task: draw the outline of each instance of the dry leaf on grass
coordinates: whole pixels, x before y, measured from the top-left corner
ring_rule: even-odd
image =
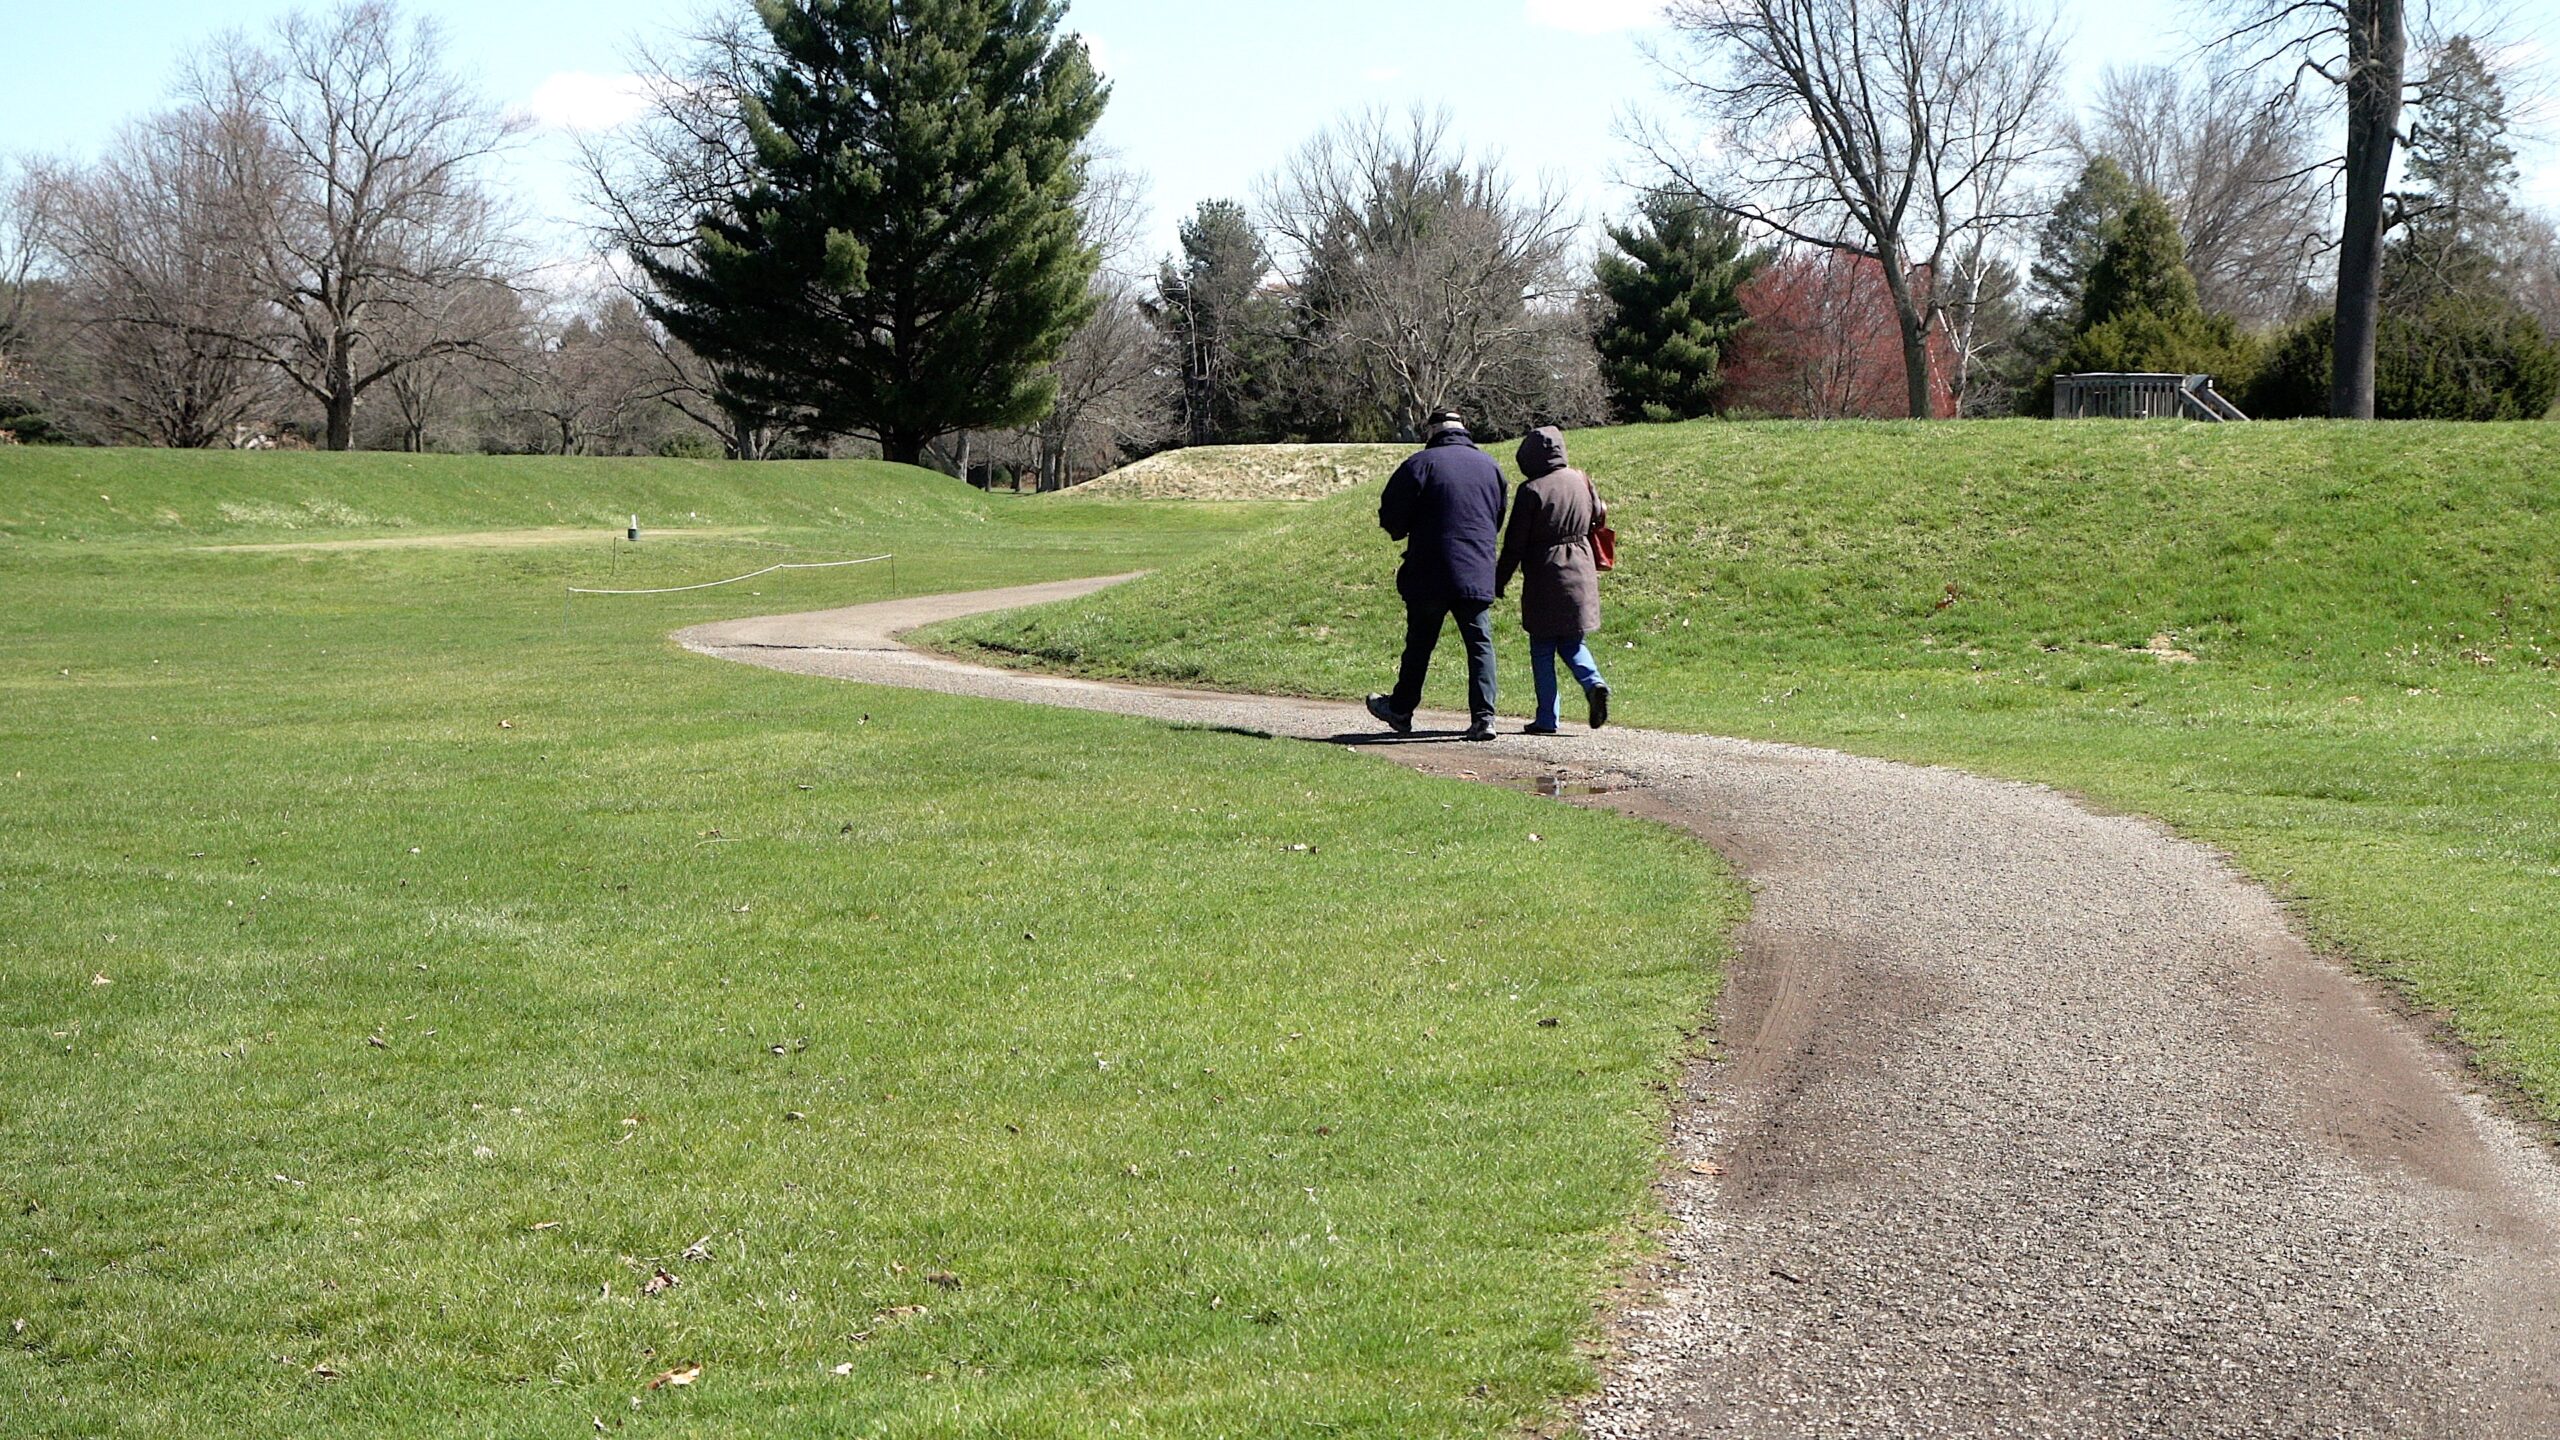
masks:
[[[681,1284],[680,1278],[661,1268],[657,1268],[644,1283],[642,1290],[643,1295],[654,1297]]]
[[[109,976],[102,972],[94,973],[91,983],[92,988],[110,986],[115,983]]]
[[[849,1376],[853,1371],[855,1367],[853,1363],[848,1361],[831,1367],[830,1374],[840,1377]]]
[[[949,1291],[957,1291],[963,1288],[963,1281],[957,1275],[947,1271],[933,1271],[927,1273],[925,1277],[926,1282],[936,1287]]]
[[[695,1364],[670,1369],[659,1374],[647,1384],[646,1389],[652,1391],[664,1388],[686,1387],[695,1384],[703,1373],[702,1365]]]
[[[704,1262],[713,1259],[709,1246],[710,1235],[705,1235],[684,1250],[680,1258],[687,1261]]]
[[[552,1220],[553,1221],[537,1222],[528,1228],[533,1232],[543,1232],[560,1228],[563,1222]]]

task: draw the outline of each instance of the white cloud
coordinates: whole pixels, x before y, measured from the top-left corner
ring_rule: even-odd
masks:
[[[1663,21],[1667,0],[1527,0],[1527,18],[1531,25],[1586,34],[1599,34],[1654,27]]]
[[[571,131],[610,130],[638,118],[649,105],[652,82],[646,77],[630,74],[608,75],[572,71],[556,73],[543,80],[523,106],[521,112],[542,128]]]

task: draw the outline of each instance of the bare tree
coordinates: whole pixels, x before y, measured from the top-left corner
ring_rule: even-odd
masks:
[[[636,413],[654,397],[656,342],[647,319],[629,295],[615,289],[582,304],[535,319],[527,353],[508,367],[515,373],[506,407],[515,416],[539,421],[557,454],[600,453],[623,449]]]
[[[2331,417],[2373,419],[2384,239],[2396,219],[2389,189],[2408,86],[2409,27],[2406,0],[2229,0],[2238,22],[2216,42],[2252,68],[2279,68],[2288,75],[2288,89],[2296,92],[2308,76],[2335,87],[2345,114],[2344,150],[2336,165],[2344,193],[2344,220],[2338,243]]]
[[[58,190],[54,175],[39,167],[21,164],[0,169],[0,400],[30,388],[26,357],[33,344],[38,310],[36,291],[40,264],[48,249],[48,223]]]
[[[394,351],[420,354],[424,357],[386,376],[378,388],[389,399],[388,436],[395,448],[410,453],[424,453],[438,427],[453,427],[464,421],[474,405],[505,390],[516,348],[508,339],[526,332],[526,296],[513,285],[495,282],[457,285],[419,298],[419,302],[389,310],[382,321],[383,347]],[[432,350],[433,338],[449,334],[484,337],[470,348]]]
[[[1946,381],[1958,417],[1981,418],[2011,413],[2015,405],[2011,386],[1995,362],[2014,353],[2025,323],[2025,312],[2020,302],[2021,281],[2015,265],[1998,255],[1979,237],[1966,245],[1950,268],[1950,282],[1943,296],[1941,315],[1950,373]]]
[[[251,115],[258,121],[252,142],[227,146],[217,160],[236,169],[241,210],[230,257],[269,300],[269,322],[230,337],[322,404],[329,449],[352,445],[355,409],[367,392],[408,366],[488,345],[496,336],[424,323],[448,291],[507,280],[518,266],[510,224],[480,174],[516,131],[443,61],[441,34],[429,21],[406,24],[387,0],[351,0],[322,15],[295,14],[280,24],[272,51],[232,41],[194,76],[195,101],[210,111]],[[458,318],[479,312],[463,306],[443,313]]]
[[[262,299],[222,257],[238,212],[237,185],[218,158],[244,125],[243,116],[191,107],[129,125],[99,164],[59,177],[49,233],[75,322],[68,348],[80,382],[69,403],[103,435],[178,449],[220,445],[273,398],[266,371],[230,338],[256,325],[266,310]]]
[[[1406,433],[1417,433],[1430,413],[1454,404],[1475,402],[1537,370],[1519,361],[1550,349],[1576,295],[1574,255],[1577,227],[1560,186],[1551,183],[1524,194],[1493,159],[1469,156],[1451,137],[1448,114],[1415,110],[1401,126],[1381,110],[1322,132],[1266,183],[1263,205],[1295,293],[1314,365],[1340,367],[1357,376]]]
[[[1058,390],[1050,412],[1023,431],[1038,489],[1054,492],[1113,465],[1126,448],[1156,437],[1156,400],[1170,382],[1160,367],[1156,336],[1143,302],[1144,268],[1141,253],[1147,216],[1145,177],[1106,151],[1089,153],[1080,222],[1084,241],[1103,261],[1092,283],[1096,308],[1050,369]]]
[[[2505,234],[2503,264],[2520,304],[2538,320],[2547,335],[2560,343],[2560,233],[2549,216],[2532,212],[2520,212]]]
[[[2016,196],[2022,171],[2054,148],[2049,129],[2062,62],[2055,20],[2010,0],[1675,0],[1670,15],[1697,63],[1674,81],[1713,126],[1730,158],[1710,175],[1658,140],[1647,145],[1675,185],[1772,234],[1881,264],[1901,335],[1910,415],[1933,415],[1939,388],[1932,371],[1931,340],[1968,251],[1981,263],[1995,238],[2034,216]]]
[[[2200,299],[2207,309],[2259,325],[2289,319],[2301,303],[2313,258],[2324,245],[2331,199],[2313,152],[2312,114],[2297,94],[2246,71],[2216,70],[2193,79],[2171,66],[2107,70],[2086,124],[2074,128],[2070,144],[2083,164],[2102,155],[2114,159],[2137,185],[2162,194],[2179,220]]]
[[[1052,411],[1024,433],[1031,451],[1031,470],[1041,491],[1059,490],[1116,463],[1125,449],[1157,437],[1156,400],[1165,383],[1154,330],[1131,281],[1107,273],[1095,282],[1099,305],[1093,317],[1077,331],[1052,369],[1059,387]]]
[[[596,246],[615,261],[646,255],[664,259],[680,256],[694,243],[702,216],[726,213],[755,163],[739,99],[756,89],[756,67],[769,55],[770,37],[747,17],[726,14],[697,30],[676,51],[640,49],[636,69],[646,77],[644,114],[608,136],[586,138],[580,147]],[[650,395],[714,436],[732,459],[757,460],[770,454],[781,433],[774,417],[742,406],[731,378],[652,324],[655,383]],[[648,282],[635,264],[615,263],[616,283],[636,300],[649,299]]]

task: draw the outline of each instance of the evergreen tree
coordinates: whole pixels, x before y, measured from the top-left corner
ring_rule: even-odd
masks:
[[[1738,291],[1765,262],[1766,254],[1747,252],[1739,224],[1694,197],[1657,193],[1645,199],[1637,224],[1610,227],[1608,233],[1620,253],[1600,256],[1596,278],[1609,308],[1598,335],[1603,377],[1618,420],[1661,423],[1711,414],[1722,385],[1719,369],[1725,352],[1747,321]]]
[[[2081,332],[2139,309],[2168,319],[2201,313],[2196,284],[2185,263],[2184,241],[2166,202],[2154,192],[2143,191],[2108,229],[2096,262],[2089,268],[2079,307]]]
[[[1150,313],[1173,351],[1173,362],[1182,378],[1181,402],[1184,433],[1192,446],[1267,440],[1265,412],[1278,361],[1278,307],[1262,290],[1272,267],[1271,255],[1243,206],[1232,201],[1204,201],[1180,229],[1181,258],[1161,267]]]
[[[2511,195],[2518,175],[2504,90],[2473,42],[2457,36],[2436,57],[2413,114],[2406,164],[2408,218],[2386,253],[2376,350],[2375,415],[2387,419],[2513,420],[2541,418],[2560,389],[2560,351],[2518,297],[2530,277],[2504,273],[2501,257],[2522,225]],[[2314,322],[2286,338],[2261,389],[2269,414],[2311,413],[2305,402],[2326,381],[2325,322]]]
[[[2106,231],[2104,243],[2088,272],[2079,305],[2081,323],[2038,389],[2049,414],[2054,373],[2168,373],[2213,375],[2236,394],[2252,383],[2259,363],[2257,349],[2227,316],[2209,315],[2202,309],[2175,218],[2160,195],[2145,190]]]
[[[2039,235],[2037,258],[2028,270],[2032,311],[2058,339],[2078,330],[2082,322],[2080,307],[2091,269],[2098,263],[2110,230],[2137,201],[2141,193],[2117,161],[2102,155],[2088,163],[2072,187],[2063,193]]]
[[[2497,288],[2496,240],[2516,220],[2511,194],[2519,175],[2503,87],[2468,37],[2455,37],[2439,55],[2413,114],[2404,175],[2414,193],[2405,200],[2408,217],[2384,261],[2384,305],[2405,311],[2457,295],[2486,301]]]
[[[871,435],[891,460],[916,463],[932,439],[955,430],[1010,427],[1040,418],[1055,396],[1048,368],[1094,307],[1089,284],[1099,260],[1080,235],[1081,149],[1109,98],[1078,41],[1060,34],[1062,0],[758,0],[771,51],[740,103],[754,155],[740,191],[702,218],[696,243],[677,261],[637,256],[664,297],[650,308],[672,335],[719,368],[732,409],[778,416],[812,433]]]
[[[2050,387],[2046,382],[2064,348],[2083,327],[2081,307],[2090,271],[2097,263],[2109,232],[2138,197],[2139,191],[2116,160],[2102,156],[2088,162],[2073,185],[2062,194],[2039,234],[2037,255],[2028,272],[2028,317],[2018,340],[2011,374],[2021,414],[2050,414]]]

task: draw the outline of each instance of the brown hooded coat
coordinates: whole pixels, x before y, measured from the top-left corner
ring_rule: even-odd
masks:
[[[1542,639],[1595,633],[1601,626],[1597,568],[1588,536],[1606,514],[1586,473],[1567,467],[1565,443],[1560,431],[1550,426],[1530,433],[1522,442],[1516,459],[1527,482],[1518,491],[1497,565],[1496,593],[1505,593],[1515,572],[1523,577],[1522,624],[1527,634]]]

